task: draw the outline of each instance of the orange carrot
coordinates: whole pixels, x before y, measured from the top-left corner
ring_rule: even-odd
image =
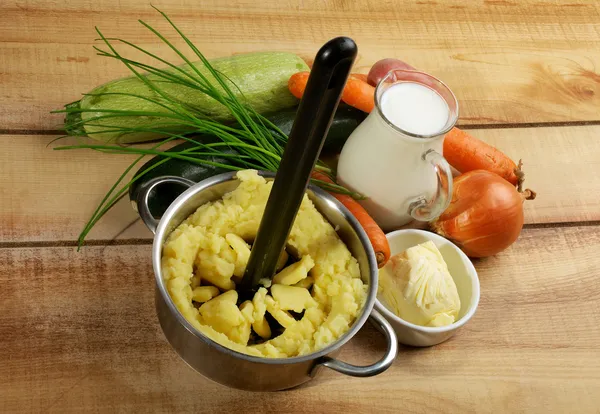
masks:
[[[349,210],[361,225],[365,231],[371,243],[374,250],[377,262],[379,268],[383,267],[387,262],[391,254],[389,244],[384,232],[377,224],[364,208],[354,199],[350,196],[332,192],[331,194]],[[322,173],[317,171],[313,171],[312,176],[313,178],[330,183],[334,183],[329,177]]]
[[[309,76],[309,72],[299,72],[292,75],[288,81],[288,88],[290,91],[296,98],[301,99],[304,92],[305,91]]]
[[[457,128],[453,128],[445,137],[443,149],[443,154],[447,161],[455,168],[462,173],[481,169],[496,173],[514,185],[521,185],[523,180],[524,175],[520,167],[512,160],[498,149],[488,144]]]
[[[347,81],[342,94],[342,100],[347,104],[365,112],[370,112],[374,107],[374,92],[375,88],[367,83],[362,74],[351,74]],[[298,72],[291,76],[288,82],[288,87],[290,91],[299,100],[302,96],[306,87],[309,75],[309,72]]]
[[[347,81],[342,94],[342,99],[345,103],[358,109],[368,113],[372,111],[375,105],[375,88],[364,81],[354,76],[350,76]]]

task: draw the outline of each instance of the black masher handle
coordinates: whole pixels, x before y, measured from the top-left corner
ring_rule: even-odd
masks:
[[[310,179],[311,173],[316,163],[351,69],[357,54],[357,46],[351,38],[339,37],[331,40],[322,47],[317,54],[291,131],[271,191],[239,290],[242,297],[249,298],[258,287],[260,279],[271,279],[274,275],[279,257],[283,250]]]

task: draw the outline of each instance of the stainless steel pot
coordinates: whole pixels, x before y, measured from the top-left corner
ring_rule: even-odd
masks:
[[[298,357],[273,359],[250,356],[228,349],[206,337],[198,331],[179,313],[166,288],[161,271],[161,258],[163,245],[168,235],[201,205],[218,199],[238,186],[239,182],[234,172],[217,175],[198,183],[179,177],[159,177],[150,181],[140,190],[137,202],[138,212],[149,229],[155,233],[152,251],[152,258],[156,284],[156,307],[160,324],[167,339],[184,361],[201,374],[221,384],[240,389],[260,391],[273,391],[294,387],[310,380],[324,367],[352,376],[364,377],[376,375],[386,370],[392,363],[397,353],[397,340],[394,331],[388,322],[373,308],[376,296],[378,271],[373,250],[365,232],[349,211],[332,196],[318,188],[309,186],[308,195],[322,215],[336,228],[340,238],[344,241],[359,264],[363,281],[368,284],[368,293],[365,306],[348,332],[332,344],[316,352]],[[356,366],[334,359],[341,347],[355,335],[369,317],[379,331],[383,333],[387,341],[387,350],[381,360],[369,366]],[[148,206],[148,195],[164,183],[177,184],[188,188],[173,202],[159,221],[152,216]],[[274,179],[274,174],[260,172],[268,181]]]

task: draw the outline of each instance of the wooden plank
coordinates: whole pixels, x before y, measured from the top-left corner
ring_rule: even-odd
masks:
[[[600,314],[600,257],[600,226],[561,228],[527,229],[514,247],[495,258],[476,262],[482,289],[481,304],[474,318],[452,340],[430,349],[403,348],[391,369],[379,376],[366,379],[350,378],[328,371],[306,386],[292,391],[271,394],[242,392],[219,386],[195,373],[177,357],[165,341],[155,317],[149,245],[137,246],[88,247],[80,253],[65,247],[0,249],[0,338],[0,412],[232,412],[242,406],[257,412],[398,412],[399,406],[405,412],[596,412],[600,404],[600,360],[598,318]],[[383,339],[373,328],[367,327],[343,349],[341,359],[360,364],[374,362],[384,349]]]
[[[310,0],[301,3],[273,0],[261,1],[203,1],[201,7],[192,0],[175,2],[165,0],[157,2],[209,57],[261,50],[288,50],[310,59],[324,41],[341,33],[357,40],[361,52],[355,68],[365,72],[376,60],[386,57],[398,57],[443,79],[456,92],[461,104],[461,122],[465,124],[491,124],[599,120],[600,92],[600,7],[596,1],[542,0],[464,2],[460,0],[401,2],[371,0],[352,2]],[[120,36],[156,51],[166,52],[152,35],[135,23],[140,17],[162,30],[167,26],[147,4],[131,0],[98,3],[88,0],[73,2],[15,1],[3,1],[0,10],[0,130],[54,130],[61,127],[61,117],[48,112],[75,100],[95,86],[127,73],[126,69],[116,62],[95,56],[92,45],[97,25],[109,36]]]
[[[128,156],[103,154],[86,150],[78,151],[53,151],[46,146],[54,136],[0,136],[0,143],[4,149],[0,154],[0,189],[3,195],[0,199],[0,242],[15,242],[75,240],[85,224],[106,192],[134,158]],[[475,130],[470,132],[507,152],[514,159],[522,158],[525,162],[526,184],[538,192],[538,199],[525,203],[526,223],[552,223],[600,220],[600,148],[600,126],[582,126],[578,127]],[[121,200],[91,232],[89,239],[111,239],[150,238],[150,233],[138,219],[127,200]]]
[[[2,193],[0,197],[0,242],[75,240],[106,193],[135,157],[109,155],[91,151],[53,151],[47,144],[57,137],[47,136],[20,136],[0,135],[0,141],[7,146],[0,156],[0,189]],[[151,237],[151,233],[147,230],[131,207],[127,198],[120,201],[90,234],[90,239],[101,239]],[[76,143],[73,138],[59,144]]]
[[[593,221],[600,220],[600,199],[597,186],[600,186],[600,142],[596,138],[600,132],[600,126],[576,127],[496,129],[474,130],[469,132],[483,140],[499,148],[516,161],[522,159],[524,163],[525,179],[525,186],[537,191],[538,195],[534,201],[525,203],[525,223],[547,223]]]

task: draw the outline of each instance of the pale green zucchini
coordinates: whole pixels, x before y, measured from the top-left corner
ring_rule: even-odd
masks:
[[[195,130],[191,126],[183,124],[179,121],[158,116],[129,116],[94,119],[105,114],[101,110],[115,110],[136,111],[146,113],[168,113],[168,110],[154,103],[136,97],[119,95],[109,95],[93,96],[98,94],[127,93],[155,99],[159,96],[141,80],[135,77],[129,77],[110,82],[96,88],[79,101],[67,105],[66,109],[75,109],[75,112],[68,113],[65,122],[65,129],[69,135],[86,135],[105,142],[133,143],[165,138],[165,134],[143,131],[124,133],[119,129],[126,128],[155,128],[173,133],[183,133]],[[230,87],[240,98],[237,88],[242,92],[247,104],[259,113],[269,113],[292,107],[299,102],[288,90],[287,85],[290,76],[296,72],[310,70],[305,62],[295,54],[283,52],[258,52],[237,55],[209,60],[212,66],[231,80],[237,87]],[[150,74],[146,77],[156,83],[173,98],[192,109],[196,117],[208,117],[221,122],[231,121],[232,117],[227,108],[202,92],[181,84],[160,80],[157,75]],[[193,64],[214,86],[219,84],[200,61]],[[197,77],[190,65],[182,65],[181,68]],[[77,108],[86,111],[92,112],[77,112]],[[176,73],[175,69],[169,69],[170,72]],[[107,132],[107,128],[116,130]]]

